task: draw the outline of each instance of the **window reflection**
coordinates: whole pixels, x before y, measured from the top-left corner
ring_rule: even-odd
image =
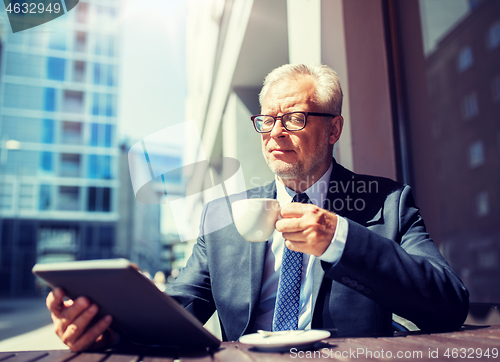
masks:
[[[491,26],[489,30],[488,37],[488,45],[490,49],[494,49],[498,47],[500,44],[500,20],[496,20]]]
[[[76,7],[76,21],[80,23],[87,23],[88,21],[88,4],[80,1]]]
[[[76,32],[75,37],[75,51],[80,52],[85,52],[87,48],[87,34],[84,32]]]
[[[59,186],[58,191],[58,200],[57,209],[59,210],[72,211],[76,211],[80,210],[80,188],[72,186]]]
[[[81,163],[81,158],[79,154],[68,154],[62,153],[60,160],[59,175],[62,177],[80,177],[81,175],[80,169]]]
[[[416,164],[413,172],[416,184],[435,185],[437,191],[430,198],[431,190],[418,189],[419,202],[433,206],[439,218],[428,223],[439,232],[436,237],[441,249],[454,268],[463,278],[471,293],[471,302],[500,302],[500,267],[497,262],[500,251],[500,236],[498,225],[500,218],[500,195],[497,190],[500,183],[500,129],[498,103],[500,99],[500,2],[493,0],[472,1],[460,0],[420,0],[422,32],[428,95],[427,99],[430,115],[428,122],[432,137],[427,134],[411,134],[414,152],[419,153],[419,144],[432,149],[425,163]],[[422,122],[422,119],[412,119],[411,123]]]
[[[82,144],[82,123],[78,122],[62,121],[61,138],[61,143],[66,144]]]
[[[85,62],[81,61],[74,61],[73,72],[73,81],[76,82],[85,82]]]
[[[83,113],[84,107],[84,93],[80,91],[73,91],[66,90],[64,93],[63,107],[63,111],[67,112],[76,113]]]

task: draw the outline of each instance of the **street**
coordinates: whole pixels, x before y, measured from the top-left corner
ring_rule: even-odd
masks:
[[[40,350],[43,349],[61,349],[66,347],[59,340],[53,331],[50,315],[46,307],[44,298],[0,298],[0,351]]]

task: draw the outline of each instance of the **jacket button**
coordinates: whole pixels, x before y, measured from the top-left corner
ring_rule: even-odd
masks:
[[[349,283],[351,280],[349,277],[345,276],[341,278],[341,282],[345,284]]]
[[[364,285],[359,284],[356,286],[356,290],[360,291],[360,292],[364,290],[365,289]]]
[[[351,280],[349,283],[350,286],[354,288],[358,285],[358,282],[355,280]]]

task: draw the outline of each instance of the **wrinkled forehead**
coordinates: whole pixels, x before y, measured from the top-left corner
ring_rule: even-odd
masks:
[[[272,85],[264,96],[262,104],[262,112],[279,112],[285,110],[289,111],[295,108],[305,107],[314,105],[316,90],[316,84],[313,78],[309,76],[301,76],[296,78],[280,80]]]

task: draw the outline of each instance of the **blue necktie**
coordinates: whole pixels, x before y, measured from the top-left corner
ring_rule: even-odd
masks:
[[[289,250],[284,244],[284,251],[278,286],[274,315],[272,331],[295,330],[298,328],[299,305],[300,297],[300,288],[302,273],[302,269],[303,253]],[[308,203],[310,201],[306,193],[294,195],[292,202]]]

